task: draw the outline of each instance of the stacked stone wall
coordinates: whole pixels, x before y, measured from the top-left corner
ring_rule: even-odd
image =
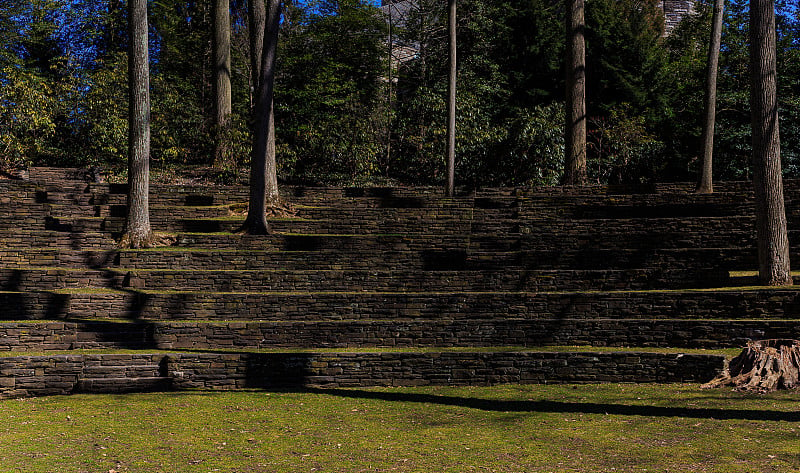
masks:
[[[368,348],[430,348],[514,346],[523,347],[562,346],[588,346],[715,349],[742,347],[749,339],[795,338],[799,328],[797,320],[709,320],[700,322],[690,319],[645,320],[619,318],[615,319],[470,320],[466,319],[453,320],[409,321],[370,320],[269,322],[149,322],[99,321],[69,322],[0,323],[0,351],[20,352],[83,349],[189,350],[252,349],[296,349],[306,347],[351,349]]]
[[[497,382],[570,382],[708,380],[719,368],[720,357],[607,353],[542,354],[511,349],[561,345],[656,348],[722,348],[740,346],[751,338],[797,338],[800,290],[747,288],[756,278],[730,272],[756,269],[752,192],[748,183],[721,183],[713,196],[696,196],[686,184],[552,188],[462,190],[451,200],[435,188],[283,188],[284,197],[297,207],[297,217],[273,220],[274,235],[255,237],[232,233],[242,222],[229,206],[247,201],[244,187],[152,186],[152,220],[155,229],[175,232],[173,247],[147,250],[115,250],[113,239],[122,231],[126,185],[93,183],[78,171],[43,169],[30,172],[37,183],[0,183],[7,192],[9,210],[0,224],[0,350],[15,352],[91,350],[177,351],[170,355],[58,355],[4,360],[0,378],[3,396],[76,392],[111,392],[188,388],[216,389],[312,385],[327,387],[426,384],[489,384]],[[800,192],[787,182],[787,207],[800,202]],[[790,229],[800,222],[800,212],[789,211]],[[348,353],[306,353],[310,349],[338,349]],[[790,231],[791,242],[800,243],[800,232]],[[288,353],[258,353],[262,349],[282,349]]]
[[[504,383],[666,382],[693,382],[703,380],[717,373],[722,367],[723,357],[626,352],[612,353],[554,353],[540,352],[446,353],[280,353],[218,354],[64,355],[0,358],[0,398],[74,393],[84,390],[95,391],[102,387],[109,391],[124,391],[132,387],[131,379],[151,378],[162,381],[154,386],[166,389],[224,389],[296,387],[300,386],[333,388],[346,387],[436,385],[490,385]]]

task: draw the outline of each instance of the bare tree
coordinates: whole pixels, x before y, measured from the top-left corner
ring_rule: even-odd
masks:
[[[753,159],[753,177],[756,202],[756,220],[759,261],[759,278],[764,285],[788,285],[793,283],[790,272],[789,250],[782,181],[776,79],[776,40],[774,0],[750,0],[750,34],[751,80],[750,94],[752,127]]]
[[[704,106],[704,120],[702,140],[703,157],[701,174],[696,193],[713,193],[712,164],[716,107],[717,78],[719,55],[721,44],[721,35],[724,5],[724,0],[714,0],[712,26],[707,62],[707,71]]]
[[[126,229],[120,244],[125,247],[138,248],[151,246],[153,238],[149,216],[149,164],[150,142],[150,109],[149,74],[147,0],[128,0],[129,32],[129,108],[128,185]]]
[[[273,104],[275,65],[281,7],[281,0],[269,0],[263,38],[263,50],[261,55],[255,101],[253,144],[250,180],[250,193],[248,214],[244,227],[247,232],[253,234],[269,234],[266,216],[267,203],[274,204],[280,200],[277,184],[277,173],[275,157]]]
[[[565,171],[563,183],[567,185],[585,185],[587,180],[586,159],[586,115],[585,92],[585,39],[584,0],[566,0],[566,75],[565,130]]]
[[[216,135],[215,144],[215,166],[223,169],[233,167],[226,145],[227,133],[230,126],[230,116],[232,111],[231,98],[231,33],[229,0],[214,0],[214,28],[213,45],[214,67],[214,106]]]
[[[448,178],[446,191],[448,196],[452,197],[454,193],[455,165],[456,102],[457,78],[457,0],[449,0],[448,18],[449,28],[449,67],[448,100],[448,116],[447,135],[448,139],[447,148],[447,172]]]

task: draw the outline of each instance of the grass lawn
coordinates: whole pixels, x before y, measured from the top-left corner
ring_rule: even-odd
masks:
[[[800,472],[800,392],[786,392],[763,396],[739,394],[728,390],[700,391],[696,385],[609,385],[505,386],[486,388],[399,388],[292,391],[194,392],[122,395],[83,395],[0,401],[0,471],[5,472],[335,472],[644,472]]]

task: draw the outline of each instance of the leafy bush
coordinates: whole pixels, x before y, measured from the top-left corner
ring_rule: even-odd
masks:
[[[0,144],[0,168],[6,169],[30,165],[38,155],[45,153],[51,144],[51,139],[55,136],[56,128],[55,118],[59,105],[52,83],[36,73],[14,65],[9,65],[0,70]]]
[[[629,106],[624,104],[611,110],[608,118],[590,118],[587,157],[587,166],[590,179],[599,183],[643,182],[652,179],[662,165],[661,160],[664,149],[663,143],[659,141],[647,130],[645,117],[632,114]]]

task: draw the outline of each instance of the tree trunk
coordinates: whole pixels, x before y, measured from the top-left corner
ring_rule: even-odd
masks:
[[[231,102],[231,36],[229,0],[214,0],[214,38],[213,43],[214,65],[214,80],[215,122],[216,137],[215,142],[215,166],[220,169],[230,169],[235,167],[235,161],[229,156],[227,142],[230,125],[230,117],[232,109]]]
[[[703,157],[700,181],[697,188],[697,193],[713,193],[712,164],[716,106],[716,98],[718,63],[721,44],[721,35],[724,5],[724,0],[714,0],[712,27],[707,62],[707,75],[704,106],[704,120],[702,140]]]
[[[249,4],[250,12],[249,11],[251,78],[253,90],[257,95],[261,80],[261,67],[263,56],[263,48],[267,15],[264,0],[251,0]],[[266,196],[266,205],[276,205],[281,201],[278,189],[275,144],[274,111],[274,107],[271,105],[269,122],[273,124],[269,127],[267,139],[267,165],[265,190]],[[254,106],[254,123],[257,122]]]
[[[149,173],[150,127],[149,65],[148,44],[147,0],[129,0],[128,7],[129,29],[129,110],[128,185],[126,230],[121,242],[122,246],[137,248],[149,246],[153,237],[149,217]]]
[[[251,84],[253,97],[258,92],[261,70],[261,65],[263,49],[264,34],[266,19],[266,12],[264,0],[249,0],[248,5],[250,54]]]
[[[446,191],[448,196],[452,197],[454,193],[455,161],[456,106],[457,76],[457,30],[456,26],[457,20],[457,0],[449,0],[448,20],[449,32],[449,67],[448,100],[447,151],[447,186]]]
[[[778,340],[774,339],[752,342],[748,342],[748,346],[735,358],[730,363],[727,369],[719,376],[701,387],[706,388],[715,388],[725,386],[733,386],[738,390],[764,393],[774,391],[778,389],[793,389],[797,387],[800,376],[800,340]]]
[[[278,195],[275,159],[273,101],[275,65],[281,4],[281,0],[269,0],[269,6],[264,34],[262,59],[259,68],[259,76],[255,104],[255,119],[251,165],[249,205],[245,228],[249,234],[265,234],[269,233],[266,217],[267,200],[272,204],[277,203]]]
[[[565,171],[563,183],[567,185],[585,185],[587,180],[586,159],[586,115],[585,92],[585,43],[584,0],[566,0],[567,7],[566,12],[566,81],[565,124]]]
[[[751,0],[750,6],[751,104],[753,154],[753,179],[756,201],[756,217],[759,263],[759,278],[764,285],[791,285],[789,250],[782,181],[776,83],[776,46],[774,0]]]

